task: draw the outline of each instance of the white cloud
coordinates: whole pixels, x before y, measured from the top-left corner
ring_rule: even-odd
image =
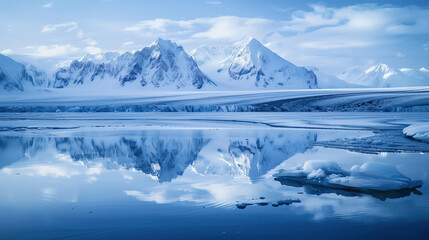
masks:
[[[63,45],[58,45],[54,44],[54,45],[47,46],[43,45],[41,46],[35,47],[34,52],[29,55],[33,55],[39,57],[49,57],[66,56],[77,52],[80,51],[80,48],[75,47],[69,44]]]
[[[47,3],[43,5],[44,8],[48,8],[52,7],[54,3],[50,2],[51,3]]]
[[[224,40],[235,41],[240,40],[249,36],[253,36],[257,38],[263,38],[272,32],[273,27],[279,27],[280,23],[272,20],[261,18],[244,18],[232,16],[225,16],[221,17],[207,19],[199,19],[198,22],[200,24],[210,25],[208,29],[195,33],[190,37],[195,38],[203,38]]]
[[[84,34],[83,33],[82,29],[81,31],[80,29],[77,33],[77,38],[82,39]]]
[[[123,46],[127,46],[132,45],[135,43],[131,41],[126,41],[128,42],[124,42],[123,45]]]
[[[399,52],[396,54],[396,56],[402,58],[406,56],[402,53],[400,52]]]
[[[44,26],[41,31],[42,33],[47,32],[53,32],[60,29],[64,29],[65,31],[69,32],[73,31],[77,29],[78,25],[76,22],[72,21],[70,22],[69,22],[58,24],[49,24]]]
[[[210,5],[218,5],[222,3],[221,1],[207,1],[206,3]]]
[[[318,5],[312,5],[310,11],[294,11],[290,20],[285,21],[263,18],[247,18],[232,16],[225,16],[210,18],[200,18],[189,20],[158,19],[141,21],[123,30],[138,32],[146,37],[161,36],[188,40],[197,38],[204,39],[235,41],[250,36],[263,40],[275,34],[280,34],[286,39],[295,43],[300,43],[298,47],[313,49],[327,49],[365,47],[378,44],[397,35],[416,34],[429,34],[429,29],[425,26],[429,19],[429,10],[415,7],[405,7],[399,8],[388,6],[380,6],[372,4],[362,4],[339,8],[330,8]]]
[[[85,43],[91,46],[94,46],[98,44],[98,42],[91,38],[88,38],[84,40]]]
[[[5,55],[13,53],[13,50],[9,49],[5,49],[1,51],[0,52],[1,54],[5,54]]]
[[[88,46],[84,49],[90,54],[98,54],[102,52],[102,49],[98,47],[90,46]]]
[[[163,33],[167,32],[168,29],[173,28],[188,28],[186,29],[192,28],[195,21],[183,21],[179,20],[179,21],[167,19],[153,19],[155,20],[150,20],[140,21],[133,25],[134,26],[127,27],[123,30],[128,31],[143,32],[147,31],[159,33]]]
[[[251,35],[255,37],[263,37],[271,32],[273,28],[280,26],[280,23],[272,20],[261,18],[244,18],[232,16],[221,16],[223,17],[207,18],[199,18],[192,20],[182,20],[160,19],[140,21],[133,25],[124,29],[124,31],[132,31],[140,33],[144,37],[152,38],[161,36],[170,38],[191,39],[202,39],[225,40],[236,41]]]

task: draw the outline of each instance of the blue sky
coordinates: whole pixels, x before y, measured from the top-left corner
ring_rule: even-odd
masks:
[[[344,0],[332,1],[219,1],[215,0],[201,1],[191,0],[175,1],[159,0],[155,1],[105,0],[81,1],[77,0],[29,1],[18,0],[10,1],[0,0],[0,52],[17,58],[24,55],[38,62],[51,61],[52,65],[59,62],[80,57],[88,53],[96,53],[106,51],[127,51],[140,49],[159,37],[173,40],[182,45],[189,52],[194,48],[204,44],[220,45],[233,43],[249,36],[253,36],[284,58],[300,66],[314,65],[327,73],[336,74],[351,66],[378,63],[386,63],[394,67],[418,68],[422,67],[429,68],[429,1],[357,1]]]

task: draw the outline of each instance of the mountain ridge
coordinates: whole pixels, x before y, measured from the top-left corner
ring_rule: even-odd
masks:
[[[83,85],[91,85],[92,81],[105,86],[116,87],[130,85],[134,87],[168,88],[177,89],[200,89],[207,85],[215,85],[205,74],[201,72],[197,65],[189,55],[184,51],[183,47],[176,44],[170,41],[159,38],[149,46],[133,53],[129,52],[116,56],[112,54],[102,62],[94,61],[88,57],[85,57],[80,60],[75,60],[67,67],[62,68],[55,74],[54,81],[54,87],[63,88],[72,85],[76,86]]]
[[[107,52],[95,54],[88,54],[56,70],[53,77],[31,65],[20,63],[7,56],[0,55],[0,90],[11,91],[23,91],[28,89],[47,88],[127,89],[158,90],[257,90],[331,88],[390,87],[419,86],[429,86],[429,70],[423,67],[419,69],[401,68],[392,68],[382,63],[371,66],[356,66],[349,69],[335,77],[322,72],[316,67],[299,67],[279,56],[254,38],[250,37],[228,46],[217,46],[203,45],[193,50],[189,54],[179,45],[171,41],[160,38],[140,50],[126,52],[121,54],[117,52]]]

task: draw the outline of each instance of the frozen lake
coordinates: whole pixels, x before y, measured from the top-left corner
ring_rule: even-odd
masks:
[[[236,239],[299,239],[322,238],[373,239],[387,238],[398,239],[425,239],[429,233],[429,144],[406,137],[401,130],[410,125],[429,122],[429,113],[334,113],[166,113],[0,113],[0,235],[7,239]],[[392,165],[407,178],[424,182],[420,188],[388,191],[366,191],[313,185],[275,179],[274,175],[283,169],[295,169],[310,160],[332,161],[345,170],[368,163],[380,163]],[[370,178],[371,183],[380,184],[380,178]]]

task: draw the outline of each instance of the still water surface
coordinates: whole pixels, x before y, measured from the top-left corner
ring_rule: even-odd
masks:
[[[331,239],[339,238],[356,239],[366,238],[425,239],[429,233],[429,188],[427,182],[429,170],[429,145],[404,137],[399,130],[391,129],[382,131],[252,127],[241,128],[236,126],[227,128],[199,129],[170,129],[160,128],[140,130],[78,131],[70,129],[65,132],[34,131],[24,130],[3,131],[0,137],[0,233],[2,239],[232,239],[308,239],[312,238]],[[343,169],[349,169],[354,165],[373,161],[393,164],[403,174],[411,179],[423,181],[423,187],[416,190],[371,195],[277,182],[272,175],[283,169],[293,168],[309,160],[328,160],[337,162]]]

